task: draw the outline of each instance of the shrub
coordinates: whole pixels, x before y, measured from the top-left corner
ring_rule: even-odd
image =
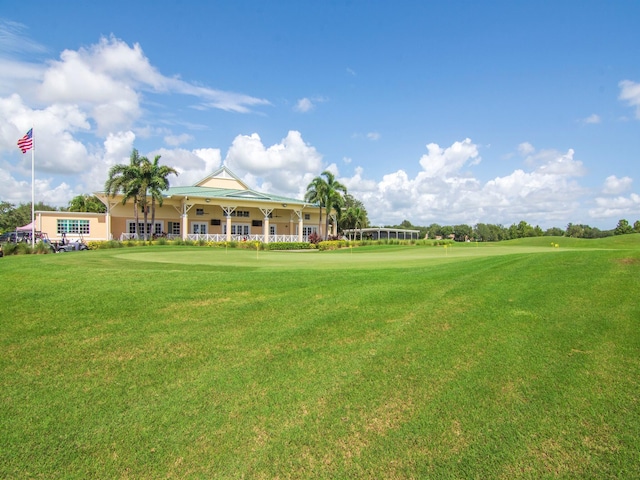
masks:
[[[310,243],[316,245],[321,242],[322,239],[321,238],[316,232],[312,232],[308,237],[309,244]]]
[[[3,249],[4,255],[8,256],[9,255],[14,255],[18,254],[18,244],[14,243],[7,243],[3,245]]]
[[[38,241],[40,242],[36,243],[34,250],[33,248],[33,253],[38,254],[45,254],[54,253],[53,247],[50,243],[46,243],[42,241]]]
[[[331,250],[336,250],[340,248],[344,248],[348,246],[348,241],[342,240],[333,240],[329,241],[323,241],[318,244],[318,249],[322,251]]]
[[[267,244],[266,248],[270,250],[292,250],[311,249],[313,248],[311,243],[307,242],[276,242]]]

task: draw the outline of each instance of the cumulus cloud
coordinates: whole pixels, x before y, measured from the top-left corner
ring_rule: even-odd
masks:
[[[210,174],[222,165],[220,149],[210,148],[206,148],[190,150],[182,149],[166,149],[162,148],[149,153],[149,158],[153,158],[157,155],[161,155],[161,164],[170,165],[178,171],[179,175],[170,177],[170,184],[174,186],[183,185],[192,185]]]
[[[479,163],[481,159],[479,155],[477,146],[468,138],[461,142],[456,142],[451,146],[445,149],[434,143],[427,144],[428,153],[422,156],[419,162],[424,170],[426,176],[431,177],[442,177],[458,171],[468,162],[470,166]]]
[[[51,205],[62,206],[68,202],[68,195],[101,190],[110,165],[127,162],[138,130],[140,138],[162,137],[168,147],[178,147],[194,139],[189,133],[174,132],[166,126],[176,124],[157,117],[168,114],[162,108],[162,96],[183,97],[203,109],[213,108],[242,113],[252,112],[254,108],[271,104],[266,100],[239,93],[214,89],[162,74],[146,56],[139,44],[130,45],[114,36],[101,38],[97,43],[74,50],[66,49],[56,58],[35,63],[35,54],[45,54],[46,50],[26,37],[24,26],[0,20],[0,119],[0,165],[3,170],[0,186],[4,198],[20,198],[22,202],[30,200],[30,188],[25,189],[24,181],[30,184],[31,155],[19,155],[15,141],[33,126],[36,157],[36,181],[45,190],[37,199],[52,200]],[[220,165],[220,154],[218,150],[217,160],[205,151],[178,150],[174,152],[166,151],[164,155],[176,158],[178,167],[192,157],[200,158],[201,168],[195,167],[193,175],[206,175],[205,170],[213,164]],[[197,129],[203,126],[181,124],[181,128]],[[20,60],[20,54],[30,54],[30,61]]]
[[[248,174],[245,180],[254,187],[282,194],[295,194],[301,198],[304,194],[307,185],[313,177],[314,172],[320,172],[322,168],[322,156],[315,148],[304,141],[300,132],[291,130],[278,144],[266,148],[257,132],[250,135],[240,135],[235,138],[225,158],[225,164],[240,175]]]
[[[629,216],[630,215],[640,215],[640,194],[632,193],[627,197],[622,196],[608,197],[596,197],[595,202],[596,206],[588,211],[590,216],[597,219],[621,219]]]
[[[604,185],[602,191],[602,193],[609,195],[617,195],[629,190],[632,184],[632,179],[626,176],[619,179],[616,175],[611,175],[605,179]]]
[[[505,224],[514,223],[524,219],[531,223],[552,226],[554,221],[562,222],[570,212],[577,212],[588,191],[578,184],[577,179],[585,173],[582,163],[574,158],[575,153],[571,150],[564,153],[553,150],[543,150],[539,152],[530,144],[520,144],[519,152],[527,156],[529,169],[517,169],[510,173],[482,182],[470,173],[468,168],[480,162],[478,147],[469,138],[445,148],[433,143],[427,146],[428,153],[422,156],[419,161],[422,170],[412,177],[404,169],[384,175],[379,182],[366,178],[360,167],[351,178],[340,178],[352,194],[364,202],[370,217],[376,224],[397,224],[406,219],[417,225],[427,225],[434,222],[444,224],[466,223],[472,225],[478,222]]]
[[[636,118],[640,119],[640,83],[636,83],[632,81],[628,80],[624,80],[619,83],[620,90],[619,99],[624,101],[630,106],[636,108]]]

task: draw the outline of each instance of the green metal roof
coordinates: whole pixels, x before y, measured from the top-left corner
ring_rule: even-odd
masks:
[[[290,203],[295,204],[307,204],[307,202],[298,199],[259,192],[250,189],[244,190],[207,187],[189,186],[181,186],[177,187],[171,187],[162,193],[165,198],[173,197],[192,196],[197,198],[223,200],[249,200],[265,202]]]

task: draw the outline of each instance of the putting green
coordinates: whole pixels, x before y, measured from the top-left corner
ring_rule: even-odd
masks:
[[[466,245],[453,247],[391,246],[369,248],[364,247],[334,251],[255,251],[240,249],[226,249],[199,247],[188,247],[134,251],[119,253],[114,257],[129,261],[164,263],[169,264],[279,269],[301,268],[358,269],[393,268],[407,268],[459,261],[470,258],[518,254],[560,254],[572,249],[557,249],[549,247],[517,246],[480,246]]]

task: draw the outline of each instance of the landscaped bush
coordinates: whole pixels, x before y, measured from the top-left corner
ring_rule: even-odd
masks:
[[[86,246],[91,250],[106,249],[117,248],[121,248],[124,246],[121,241],[115,240],[111,240],[107,241],[89,241]]]
[[[42,241],[39,241],[39,242],[35,244],[35,248],[32,251],[32,253],[39,254],[45,254],[54,253],[53,247],[50,243],[46,243]]]
[[[317,245],[322,240],[319,234],[315,232],[312,232],[308,237],[309,242],[312,244]]]
[[[318,249],[322,251],[331,250],[336,250],[340,248],[344,248],[348,246],[349,242],[345,240],[333,240],[329,241],[323,241],[318,244]]]
[[[15,255],[19,253],[18,250],[18,244],[14,243],[5,243],[7,244],[3,244],[3,251],[5,256],[11,255]]]
[[[307,242],[276,242],[270,243],[265,245],[266,249],[271,250],[293,250],[312,249],[313,247],[311,243]]]

